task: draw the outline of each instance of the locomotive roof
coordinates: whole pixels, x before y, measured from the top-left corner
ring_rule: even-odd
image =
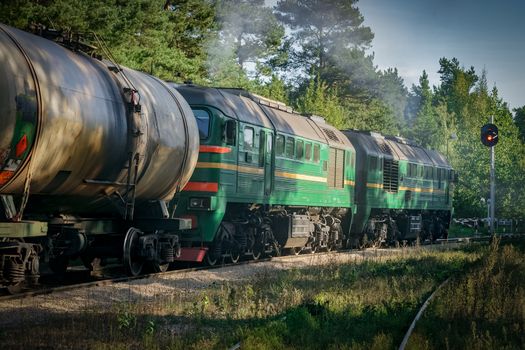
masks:
[[[437,151],[425,149],[414,142],[400,137],[390,136],[384,136],[378,133],[365,131],[349,130],[344,130],[343,133],[348,137],[351,142],[354,142],[364,149],[367,154],[398,160],[403,160],[415,163],[437,166],[446,168],[450,168],[450,165],[444,156]]]
[[[222,92],[219,88],[209,88],[192,85],[181,85],[173,84],[175,87],[191,105],[203,105],[212,106],[220,110],[226,115],[248,123],[269,128],[273,127],[271,123],[261,110],[259,106],[252,100],[244,96],[228,93],[225,88]]]
[[[348,140],[339,130],[328,124],[320,117],[308,117],[294,112],[292,108],[280,102],[271,100],[248,92],[242,89],[201,87],[193,85],[180,85],[174,84],[177,90],[193,105],[207,105],[216,107],[226,115],[241,121],[269,128],[274,128],[278,132],[298,136],[328,144],[335,147],[353,148]]]

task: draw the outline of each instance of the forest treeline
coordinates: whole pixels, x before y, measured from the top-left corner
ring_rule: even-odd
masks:
[[[480,198],[487,198],[489,185],[489,150],[480,143],[480,128],[492,114],[500,130],[500,141],[496,147],[497,217],[525,217],[525,194],[523,180],[525,172],[525,106],[511,110],[506,102],[499,96],[497,87],[488,85],[485,71],[479,72],[452,57],[439,59],[439,86],[431,86],[426,72],[422,71],[418,84],[407,87],[395,67],[380,71],[374,64],[373,47],[373,28],[366,26],[356,0],[280,0],[271,8],[263,0],[10,0],[0,2],[0,22],[27,30],[38,24],[53,28],[89,34],[93,32],[103,39],[119,63],[176,82],[192,82],[208,86],[241,87],[261,95],[287,103],[300,112],[321,115],[338,128],[351,128],[404,136],[446,154],[460,175],[455,191],[455,216],[484,216],[487,208]]]

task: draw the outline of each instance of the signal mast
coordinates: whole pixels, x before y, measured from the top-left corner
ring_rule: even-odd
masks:
[[[481,127],[481,141],[485,146],[490,147],[491,156],[490,167],[490,200],[489,204],[490,208],[490,232],[493,236],[495,233],[494,221],[495,219],[495,157],[494,146],[498,143],[499,139],[498,134],[498,127],[494,123],[494,116],[491,116],[491,122],[486,124]]]

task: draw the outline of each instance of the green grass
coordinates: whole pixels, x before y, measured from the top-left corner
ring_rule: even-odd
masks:
[[[480,349],[525,349],[525,244],[517,245],[505,245],[501,247],[497,244],[493,244],[487,256],[467,273],[458,276],[440,292],[436,301],[432,303],[422,319],[409,343],[408,348],[417,349],[442,349],[457,348]]]
[[[423,302],[442,281],[453,275],[464,276],[466,271],[472,271],[492,253],[486,245],[472,245],[460,250],[437,251],[420,249],[402,250],[399,255],[371,258],[361,262],[342,264],[332,261],[325,265],[277,272],[271,269],[258,274],[249,281],[234,283],[215,283],[197,292],[182,292],[136,303],[123,302],[108,310],[91,309],[76,313],[50,314],[46,323],[37,326],[29,324],[15,325],[1,334],[3,348],[16,347],[33,348],[38,347],[108,349],[226,349],[238,343],[242,349],[392,349],[398,346],[415,314]],[[425,330],[415,333],[416,345],[434,344]],[[440,316],[436,320],[426,319],[429,328],[444,328]],[[506,327],[508,338],[514,332],[515,320]],[[515,250],[513,259],[523,258],[523,251]],[[478,318],[472,318],[478,330],[481,324]],[[473,293],[469,300],[475,300],[478,296]],[[446,303],[441,308],[450,308]],[[456,340],[449,337],[449,342]]]

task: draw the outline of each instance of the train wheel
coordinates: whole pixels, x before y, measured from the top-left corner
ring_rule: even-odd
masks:
[[[123,249],[123,264],[128,274],[132,276],[136,276],[140,274],[142,270],[144,263],[140,258],[140,257],[137,253],[137,245],[139,241],[140,234],[140,230],[132,227],[127,232],[124,240]]]
[[[257,260],[261,258],[261,257],[264,253],[264,243],[260,241],[256,241],[252,248],[252,256],[253,260]]]
[[[262,254],[260,250],[258,250],[253,252],[252,253],[252,258],[253,260],[257,260],[261,257],[261,253]]]
[[[237,251],[232,251],[230,255],[231,262],[235,264],[240,260],[240,253]]]
[[[298,255],[301,253],[302,249],[301,247],[294,247],[290,249],[290,250],[292,254],[297,256]]]
[[[8,293],[12,295],[18,294],[22,292],[24,290],[25,282],[19,282],[19,283],[12,285],[7,286],[6,288]]]
[[[218,263],[219,259],[219,257],[217,257],[212,254],[210,254],[210,250],[208,250],[207,254],[206,252],[205,260],[206,264],[210,266],[214,266]]]

